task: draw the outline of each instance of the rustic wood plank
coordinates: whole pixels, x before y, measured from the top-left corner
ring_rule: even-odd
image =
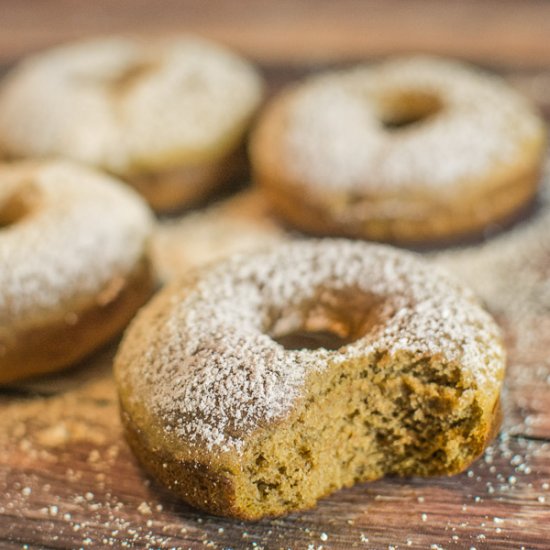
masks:
[[[304,0],[209,2],[202,0],[162,0],[152,3],[147,0],[94,0],[36,0],[32,1],[0,0],[0,59],[7,60],[58,42],[102,33],[123,32],[145,32],[151,34],[186,31],[195,32],[224,42],[257,59],[283,62],[366,57],[402,51],[427,51],[469,58],[491,63],[543,66],[550,62],[550,3],[540,0],[493,0],[456,2],[435,0],[388,0],[384,2],[353,0],[319,0],[315,2]]]

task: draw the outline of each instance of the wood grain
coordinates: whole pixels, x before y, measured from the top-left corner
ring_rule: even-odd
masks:
[[[469,58],[488,63],[542,66],[550,64],[550,3],[542,0],[467,0],[459,1],[423,0],[388,0],[381,2],[370,0],[315,0],[277,0],[233,0],[225,3],[205,0],[117,0],[0,0],[0,59],[9,60],[28,52],[62,41],[103,33],[122,32],[138,32],[150,34],[173,32],[195,32],[224,42],[259,60],[268,61],[301,62],[348,58],[360,58],[405,51],[427,51]]]
[[[510,361],[505,398],[505,422],[502,435],[466,473],[448,479],[388,479],[343,490],[321,501],[317,509],[280,519],[246,523],[208,516],[176,501],[142,473],[122,439],[114,388],[110,370],[116,343],[78,367],[60,375],[0,390],[0,549],[26,548],[291,548],[295,549],[402,548],[550,548],[550,379],[548,315],[542,321],[532,349],[517,349],[509,334]],[[419,2],[340,2],[243,2],[215,3],[166,1],[158,3],[124,0],[120,2],[37,1],[0,3],[0,59],[11,60],[23,53],[63,40],[105,31],[138,30],[157,33],[189,28],[226,41],[264,62],[263,67],[272,91],[292,80],[337,59],[362,57],[413,48],[449,53],[503,66],[509,77],[550,115],[550,2]]]
[[[471,548],[547,548],[550,531],[550,419],[547,411],[538,411],[536,404],[527,412],[520,398],[528,395],[518,388],[507,396],[506,432],[472,468],[458,477],[435,479],[388,479],[343,490],[321,501],[317,509],[280,519],[246,523],[207,516],[178,502],[143,475],[122,439],[110,369],[110,363],[116,346],[72,372],[34,385],[34,390],[48,396],[3,394],[0,463],[0,547],[19,548],[23,543],[47,548],[114,547],[196,548],[205,546],[216,548],[308,548],[311,543],[314,548],[385,548],[389,545],[414,548],[444,547]],[[539,420],[535,431],[526,435],[519,422],[527,413]],[[549,402],[550,386],[546,380],[530,403]],[[534,379],[550,372],[538,369],[533,372]]]

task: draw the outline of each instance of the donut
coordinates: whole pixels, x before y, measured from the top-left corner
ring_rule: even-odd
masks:
[[[149,40],[123,37],[110,37],[62,46],[28,58],[12,71],[0,88],[0,155],[7,159],[61,157],[83,162],[113,174],[135,187],[155,210],[166,211],[184,207],[203,199],[217,187],[242,173],[245,162],[243,138],[250,120],[261,99],[262,84],[259,76],[247,62],[223,48],[196,38],[183,36],[170,39]]]
[[[249,188],[204,209],[192,211],[178,218],[165,219],[157,226],[152,240],[151,255],[156,271],[164,282],[180,276],[193,269],[234,254],[261,250],[284,240],[287,236],[281,227],[269,213],[264,197],[255,189]]]
[[[152,217],[146,204],[135,192],[110,177],[67,161],[23,161],[0,167],[0,383],[10,382],[31,376],[51,372],[74,363],[105,343],[124,328],[136,311],[151,295],[155,283],[146,248],[152,228]]]
[[[211,513],[247,519],[275,516],[313,506],[319,498],[340,488],[387,475],[418,476],[453,474],[464,470],[483,450],[499,424],[499,394],[505,367],[505,354],[498,327],[469,291],[413,254],[366,242],[325,239],[285,243],[267,251],[231,257],[168,285],[140,312],[127,331],[115,359],[115,374],[126,437],[137,458],[155,478],[190,504]]]
[[[340,236],[407,244],[453,241],[480,234],[491,224],[511,220],[536,194],[546,141],[545,125],[531,104],[500,79],[460,63],[438,58],[412,56],[313,77],[283,93],[271,103],[261,117],[251,139],[251,160],[254,177],[278,215],[291,225],[307,233]]]

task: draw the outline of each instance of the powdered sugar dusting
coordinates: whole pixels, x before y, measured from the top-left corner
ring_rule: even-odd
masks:
[[[99,173],[65,162],[21,163],[4,166],[0,171],[0,204],[12,192],[31,187],[33,202],[30,213],[16,223],[0,230],[0,327],[13,329],[18,326],[31,323],[35,316],[59,318],[65,307],[83,301],[88,302],[115,276],[123,277],[130,273],[145,253],[145,249],[152,227],[152,218],[144,202],[133,192],[120,183]]]
[[[488,314],[481,309],[471,294],[428,264],[423,264],[412,255],[378,245],[336,240],[284,243],[270,252],[235,257],[204,270],[185,282],[169,286],[140,316],[128,333],[117,361],[116,372],[119,385],[132,387],[130,398],[162,418],[162,423],[190,444],[202,444],[219,450],[242,449],[243,436],[263,424],[286,414],[304,390],[304,384],[309,373],[326,369],[329,363],[343,363],[355,357],[378,353],[406,352],[417,357],[440,354],[448,361],[459,361],[472,388],[483,387],[489,396],[497,392],[504,365],[504,358],[498,329]],[[360,296],[371,296],[380,306],[381,320],[362,337],[337,351],[317,350],[287,350],[270,337],[282,329],[290,331],[307,326],[309,312],[320,303],[350,290]]]
[[[259,104],[262,90],[261,81],[250,65],[225,49],[195,38],[185,37],[162,40],[148,40],[114,37],[89,41],[60,47],[28,59],[7,80],[0,93],[0,149],[14,156],[60,156],[74,159],[105,168],[120,175],[128,175],[136,171],[174,168],[191,160],[195,163],[213,155],[219,159],[235,147],[245,129],[246,123]],[[126,76],[129,81],[122,90],[118,82]]]
[[[284,144],[288,168],[296,180],[316,189],[320,187],[329,190],[348,189],[359,192],[394,192],[413,189],[436,190],[441,197],[455,196],[468,181],[487,177],[495,169],[513,166],[527,145],[541,143],[545,127],[528,102],[499,79],[474,70],[455,62],[426,57],[412,57],[394,60],[372,67],[363,67],[316,77],[297,89],[290,107]],[[431,95],[441,100],[442,109],[422,123],[398,132],[387,131],[382,123],[384,98],[410,92]]]

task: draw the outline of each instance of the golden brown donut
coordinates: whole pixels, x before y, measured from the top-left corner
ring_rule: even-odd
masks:
[[[426,57],[407,57],[388,61],[378,65],[316,76],[290,89],[275,99],[263,114],[251,141],[251,158],[254,176],[277,214],[294,227],[313,234],[338,235],[408,244],[455,240],[463,236],[478,234],[490,225],[510,218],[535,196],[546,142],[545,125],[531,104],[498,78],[456,62]]]
[[[72,364],[105,343],[120,331],[152,293],[154,280],[146,250],[152,227],[152,217],[146,205],[138,195],[114,179],[68,162],[24,162],[0,166],[0,383],[10,382],[30,376],[51,372]]]
[[[255,189],[249,188],[204,209],[195,210],[180,217],[164,221],[156,227],[151,245],[151,256],[159,277],[165,282],[186,274],[191,270],[235,254],[263,250],[284,240],[289,237],[272,216],[268,216],[268,208],[263,196]]]
[[[126,333],[115,361],[115,375],[127,439],[139,460],[155,478],[192,505],[212,513],[249,519],[279,515],[313,506],[319,498],[345,486],[390,475],[411,476],[447,475],[463,471],[482,451],[498,426],[500,389],[505,367],[505,355],[498,327],[468,291],[429,264],[403,251],[357,241],[326,240],[288,243],[267,252],[235,257],[193,274],[165,288],[139,314]]]
[[[54,156],[77,160],[105,170],[132,184],[157,211],[174,210],[201,200],[223,183],[242,173],[246,166],[243,139],[250,120],[261,100],[262,86],[260,78],[250,64],[223,48],[197,38],[183,36],[166,39],[142,39],[123,37],[103,38],[62,46],[26,59],[10,73],[0,88],[0,154],[7,158],[47,157]]]

